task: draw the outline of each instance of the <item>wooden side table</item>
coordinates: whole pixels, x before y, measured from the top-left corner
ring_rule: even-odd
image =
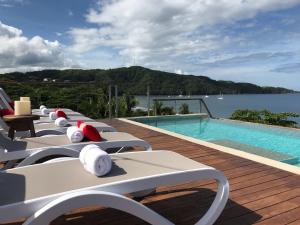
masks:
[[[15,132],[18,131],[30,131],[31,137],[35,137],[36,136],[33,122],[35,120],[39,120],[40,118],[40,116],[36,115],[24,115],[20,116],[14,115],[5,115],[7,116],[3,116],[3,120],[6,122],[9,127],[8,136],[9,137],[13,140],[15,135]]]

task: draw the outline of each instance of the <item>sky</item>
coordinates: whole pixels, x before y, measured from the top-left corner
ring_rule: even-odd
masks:
[[[100,68],[104,69],[136,65],[181,74],[205,75],[218,80],[230,80],[240,82],[249,82],[264,86],[280,86],[300,90],[300,0],[118,0],[0,0],[0,73],[15,71],[28,71],[46,69],[55,69],[80,68],[87,69]]]

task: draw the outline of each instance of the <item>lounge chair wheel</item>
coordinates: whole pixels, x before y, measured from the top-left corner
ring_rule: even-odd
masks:
[[[135,198],[142,198],[156,193],[156,188],[151,188],[153,189],[148,189],[140,191],[129,193]]]

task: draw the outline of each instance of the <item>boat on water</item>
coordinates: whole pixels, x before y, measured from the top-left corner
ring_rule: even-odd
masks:
[[[223,100],[223,95],[220,91],[220,94],[218,98],[218,100]]]
[[[203,96],[206,98],[209,98],[209,96],[207,95]]]

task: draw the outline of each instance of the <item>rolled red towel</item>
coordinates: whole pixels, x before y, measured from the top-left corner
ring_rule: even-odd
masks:
[[[57,118],[62,117],[66,119],[67,119],[67,116],[64,111],[60,110],[58,110],[55,112],[57,116]]]
[[[94,126],[86,124],[85,123],[81,121],[77,121],[77,127],[79,123],[79,127],[82,131],[85,137],[91,141],[93,141],[97,142],[101,140],[101,138],[100,134],[96,128]]]
[[[8,109],[0,109],[0,116],[2,117],[6,115],[14,115],[14,110]]]

